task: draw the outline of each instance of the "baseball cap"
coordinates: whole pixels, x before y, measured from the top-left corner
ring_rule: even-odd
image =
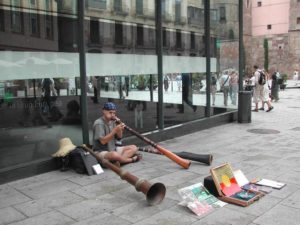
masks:
[[[106,102],[103,106],[103,110],[116,110],[117,109],[116,105],[112,102]]]

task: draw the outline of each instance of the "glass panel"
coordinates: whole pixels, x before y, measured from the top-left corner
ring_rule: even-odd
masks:
[[[206,63],[204,47],[204,8],[202,1],[166,0],[162,2],[163,25],[163,54],[164,92],[165,114],[165,125],[168,126],[205,117],[206,94],[205,93],[205,79]],[[213,60],[211,69],[215,69],[215,65]]]
[[[0,169],[12,166],[16,166],[21,163],[27,163],[44,158],[49,158],[58,148],[58,140],[66,135],[76,144],[82,144],[82,136],[79,106],[80,85],[78,85],[79,71],[79,55],[77,51],[77,8],[76,1],[57,1],[53,0],[37,1],[30,0],[25,1],[13,0],[0,2],[0,15],[1,21],[12,21],[8,23],[2,23],[0,43],[1,48],[0,53],[0,137]]]
[[[92,126],[95,120],[101,116],[101,108],[104,102],[109,101],[113,101],[117,104],[119,117],[134,129],[140,132],[150,131],[157,128],[156,124],[157,112],[156,106],[158,97],[157,92],[157,58],[155,48],[155,9],[154,0],[147,1],[115,0],[107,3],[107,11],[100,10],[96,7],[89,6],[86,10],[86,16],[87,38],[86,46],[87,54],[86,66],[89,84],[88,98],[89,110],[89,127],[92,132]],[[92,38],[99,40],[99,43],[91,42]],[[125,135],[130,135],[127,131]]]
[[[239,0],[227,1],[223,1],[211,1],[211,25],[212,29],[211,38],[211,52],[212,56],[217,58],[217,72],[212,71],[211,78],[213,83],[215,78],[217,79],[217,83],[212,89],[212,95],[214,97],[211,103],[215,103],[214,113],[222,112],[237,109],[238,95],[238,79],[239,57],[239,42],[238,37],[239,33],[238,8]],[[221,89],[225,91],[220,92]]]

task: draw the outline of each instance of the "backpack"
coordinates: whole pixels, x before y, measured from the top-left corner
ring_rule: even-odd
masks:
[[[258,82],[260,85],[264,85],[266,82],[266,75],[261,71],[259,71],[260,74]]]
[[[212,85],[216,85],[217,83],[217,79],[214,77],[212,77],[212,82],[211,83]]]
[[[78,146],[67,155],[68,157],[68,166],[75,170],[76,172],[80,174],[84,174],[93,175],[94,173],[92,167],[94,165],[98,164],[97,160],[91,155],[85,151],[82,147]]]

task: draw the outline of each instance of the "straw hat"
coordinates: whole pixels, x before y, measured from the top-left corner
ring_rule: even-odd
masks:
[[[69,138],[63,138],[59,140],[59,150],[58,148],[57,152],[52,155],[54,157],[63,157],[65,156],[70,152],[76,148],[76,147]]]

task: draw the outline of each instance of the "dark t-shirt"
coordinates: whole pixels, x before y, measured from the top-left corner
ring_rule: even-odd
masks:
[[[114,151],[116,148],[116,144],[115,146],[116,140],[115,138],[114,138],[106,144],[104,146],[99,140],[99,138],[101,138],[107,135],[112,131],[115,126],[116,128],[116,123],[113,121],[108,122],[110,123],[106,123],[102,117],[101,117],[95,121],[93,127],[93,149],[96,151]]]

